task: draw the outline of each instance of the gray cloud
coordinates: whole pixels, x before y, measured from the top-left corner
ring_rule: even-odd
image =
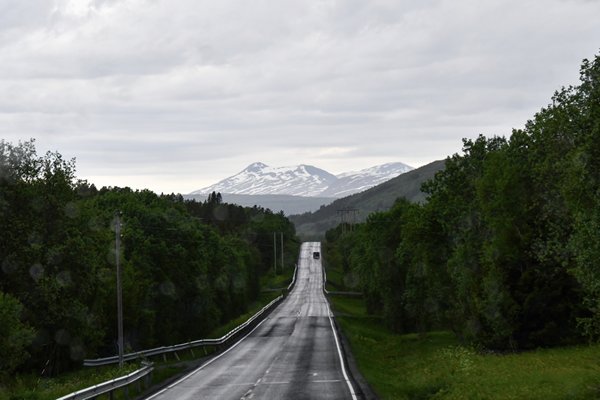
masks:
[[[338,173],[394,160],[420,165],[460,150],[461,138],[484,134],[509,134],[512,127],[518,127],[549,101],[554,89],[577,82],[580,61],[598,52],[600,2],[572,0],[412,1],[379,0],[265,1],[260,2],[191,0],[9,0],[0,6],[0,119],[0,137],[14,141],[35,136],[41,149],[57,149],[69,157],[77,157],[79,174],[99,184],[146,186],[158,191],[190,191],[241,170],[248,163],[260,160],[272,165],[311,163]]]

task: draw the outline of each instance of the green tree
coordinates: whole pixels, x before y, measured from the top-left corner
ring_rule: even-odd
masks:
[[[29,356],[27,349],[34,337],[34,330],[23,322],[23,306],[16,298],[0,291],[0,354],[3,354],[0,358],[0,378],[5,378],[24,362]]]

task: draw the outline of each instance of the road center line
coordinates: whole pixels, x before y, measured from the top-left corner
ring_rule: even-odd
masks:
[[[146,400],[152,399],[191,377],[204,368],[220,358],[236,347],[266,321],[270,318],[267,317],[258,324],[252,330],[224,352],[213,358],[208,361],[187,375],[178,380],[160,391],[146,398]]]

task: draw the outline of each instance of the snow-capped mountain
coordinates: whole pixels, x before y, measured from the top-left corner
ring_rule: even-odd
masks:
[[[338,179],[323,192],[318,195],[323,197],[344,197],[370,188],[384,182],[413,169],[412,167],[400,162],[395,162],[376,166],[358,171],[344,173],[337,175]]]
[[[400,162],[384,164],[358,171],[344,173],[336,176],[324,170],[308,165],[303,165],[284,167],[271,167],[259,162],[250,165],[239,173],[210,186],[194,191],[189,195],[206,194],[213,192],[250,195],[290,195],[310,197],[342,197],[365,190],[413,169],[409,166]]]
[[[303,165],[284,167],[270,167],[265,164],[258,162],[250,165],[239,173],[208,187],[193,192],[190,194],[204,194],[214,192],[237,194],[263,195],[268,194],[279,194],[314,197],[325,190],[333,183],[337,181],[337,177],[324,170],[308,165]]]

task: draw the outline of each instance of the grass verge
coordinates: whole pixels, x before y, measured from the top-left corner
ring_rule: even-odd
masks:
[[[422,340],[415,334],[400,335],[389,332],[379,318],[367,315],[361,299],[337,297],[331,297],[337,320],[348,340],[361,373],[382,399],[527,399],[536,400],[593,399],[600,398],[600,345],[577,346],[538,350],[514,354],[480,354],[469,348],[460,345],[451,332],[431,332]]]
[[[275,274],[271,271],[264,275],[261,279],[260,285],[263,290],[270,290],[286,288],[290,283],[294,273],[294,268],[284,268],[284,271],[277,271],[280,273]]]
[[[121,369],[116,366],[108,366],[91,369],[82,369],[64,374],[54,378],[41,378],[30,374],[26,375],[19,375],[6,386],[0,386],[0,400],[53,400],[72,392],[125,375],[141,367],[138,364],[131,363],[126,365]]]

